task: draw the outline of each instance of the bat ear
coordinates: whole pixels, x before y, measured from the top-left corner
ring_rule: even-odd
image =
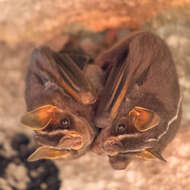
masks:
[[[158,114],[153,111],[150,110],[145,108],[136,106],[136,107],[132,109],[129,113],[129,115],[130,121],[133,126],[135,126],[136,129],[141,132],[144,132],[159,125],[160,121],[160,118]]]
[[[149,160],[152,159],[158,159],[162,161],[167,162],[159,152],[149,149],[146,150],[136,155],[137,157]]]
[[[42,106],[30,112],[29,112],[22,116],[21,121],[24,125],[31,127],[34,130],[41,130],[45,128],[52,120],[54,116],[54,114],[56,107],[52,105],[44,105],[46,106]]]
[[[30,162],[35,161],[42,159],[50,159],[65,158],[71,155],[69,153],[67,150],[58,150],[51,148],[43,146],[42,146],[40,147],[36,150],[36,151],[31,154],[27,160]]]

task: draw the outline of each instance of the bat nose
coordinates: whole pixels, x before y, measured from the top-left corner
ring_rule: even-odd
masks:
[[[105,140],[107,141],[105,141],[103,146],[104,150],[108,155],[113,156],[117,155],[119,153],[118,149],[119,150],[122,145],[120,141],[119,142],[117,137],[111,137],[107,139]]]

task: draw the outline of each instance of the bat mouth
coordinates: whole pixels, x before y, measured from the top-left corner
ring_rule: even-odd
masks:
[[[153,145],[149,143],[138,142],[137,140],[138,134],[126,134],[122,135],[114,136],[108,137],[108,138],[104,140],[103,145],[103,149],[106,154],[110,156],[115,156],[119,154],[128,155],[133,155],[138,154],[147,150],[147,149],[151,149]]]
[[[160,151],[155,149],[153,145],[149,144],[142,144],[141,142],[141,145],[137,146],[136,145],[132,147],[132,143],[130,148],[130,144],[128,141],[128,146],[129,147],[123,146],[122,141],[121,143],[122,138],[129,137],[131,136],[134,137],[134,135],[128,135],[122,135],[115,137],[114,136],[110,137],[104,142],[103,147],[105,153],[111,158],[110,160],[115,162],[112,163],[111,161],[111,165],[114,167],[118,168],[122,167],[121,168],[125,166],[125,158],[124,160],[125,156],[127,160],[129,157],[130,159],[135,157],[138,158],[147,160],[158,159],[161,161],[166,162],[166,161],[163,157]],[[117,162],[113,160],[117,160],[117,157],[123,158],[120,160],[122,161],[117,163]]]
[[[63,130],[57,130],[50,132],[44,131],[44,130],[42,131],[36,131],[35,139],[38,144],[42,146],[48,146],[57,150],[64,150],[62,149],[69,150],[80,150],[84,145],[84,137],[79,133],[75,131]]]
[[[84,137],[81,134],[75,131],[64,131],[65,135],[60,139],[58,144],[57,144],[56,148],[62,149],[73,150],[79,150],[83,148],[84,144],[84,139],[83,141]]]

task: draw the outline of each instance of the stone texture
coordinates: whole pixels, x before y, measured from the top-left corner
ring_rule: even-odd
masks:
[[[0,189],[3,190],[35,190],[33,189],[40,190],[44,189],[49,190],[58,190],[60,186],[60,180],[58,176],[58,169],[52,161],[47,160],[43,160],[33,163],[27,162],[27,157],[34,151],[34,147],[30,146],[32,144],[31,142],[29,146],[30,139],[23,133],[17,133],[10,139],[8,139],[5,141],[11,145],[7,151],[14,151],[15,155],[5,155],[0,153]],[[4,149],[4,143],[0,142],[1,147],[0,149]],[[8,136],[6,130],[3,136]]]
[[[6,173],[6,177],[7,181],[10,185],[10,186],[14,187],[15,185],[18,189],[23,190],[27,189],[26,188],[26,185],[28,181],[29,183],[29,178],[27,177],[27,173],[26,169],[23,164],[19,165],[14,164],[16,163],[11,163],[7,168]]]
[[[64,31],[72,33],[78,31],[86,29],[87,30],[95,30],[93,31],[102,30],[108,28],[124,27],[137,28],[143,24],[146,21],[153,17],[158,13],[162,11],[166,11],[175,7],[185,6],[190,6],[190,0],[172,0],[168,1],[164,0],[109,0],[108,4],[106,0],[93,0],[89,1],[83,0],[48,0],[44,1],[30,0],[0,0],[0,7],[1,12],[0,19],[0,41],[8,42],[9,44],[13,45],[24,42],[34,42],[39,44],[50,39],[54,36],[59,34]]]

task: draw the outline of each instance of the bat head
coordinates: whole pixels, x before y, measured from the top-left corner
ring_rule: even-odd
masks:
[[[33,51],[26,79],[26,95],[25,95],[28,112],[22,117],[21,122],[25,125],[31,127],[35,132],[36,141],[41,145],[29,158],[30,162],[36,160],[43,158],[55,159],[56,158],[71,158],[81,154],[87,150],[92,142],[96,134],[96,131],[93,125],[92,121],[94,114],[94,110],[93,108],[97,98],[98,92],[97,86],[101,86],[101,84],[97,85],[93,85],[91,80],[87,77],[89,69],[87,60],[85,58],[82,64],[76,63],[70,54],[64,52],[58,53],[55,52],[46,47],[42,47]]]
[[[97,127],[101,128],[100,133],[96,139],[93,149],[99,153],[106,153],[109,157],[111,165],[116,169],[124,169],[128,164],[132,158],[139,157],[137,158],[152,159],[156,158],[165,161],[161,155],[161,151],[171,140],[175,135],[179,126],[180,118],[180,109],[181,101],[178,82],[175,68],[168,48],[160,38],[150,33],[144,32],[131,33],[126,39],[105,52],[98,57],[96,61],[101,65],[105,64],[109,71],[103,93],[97,110],[95,122]]]
[[[38,143],[42,146],[30,156],[29,159],[31,161],[37,160],[43,158],[58,158],[57,153],[60,152],[58,156],[63,157],[61,154],[62,152],[65,157],[65,153],[71,151],[76,151],[83,150],[87,149],[94,139],[95,133],[93,126],[91,126],[87,120],[82,117],[77,116],[68,110],[64,110],[52,105],[45,105],[25,114],[22,118],[22,123],[31,128],[35,131],[35,138]],[[47,153],[44,153],[44,148],[46,148]],[[53,153],[55,150],[55,156]],[[49,155],[51,151],[51,157]]]

